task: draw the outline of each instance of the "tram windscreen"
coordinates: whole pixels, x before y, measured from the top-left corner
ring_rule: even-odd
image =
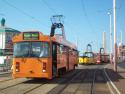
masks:
[[[93,56],[93,53],[89,52],[84,54],[86,55],[85,56],[89,57],[90,58],[94,57]]]
[[[14,57],[48,57],[49,55],[49,44],[46,42],[18,42],[20,43],[15,43],[14,46],[14,55],[13,53]]]

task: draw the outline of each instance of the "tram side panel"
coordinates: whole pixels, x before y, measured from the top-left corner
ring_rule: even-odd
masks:
[[[69,47],[64,46],[60,45],[62,46],[57,46],[57,69],[59,73],[59,71],[63,72],[70,71],[68,70],[72,70],[76,67],[73,66],[77,65],[77,61],[78,63],[77,59],[78,61],[77,52],[78,51],[68,50],[67,52],[67,48]]]
[[[78,56],[77,51],[76,51],[72,49],[70,49],[69,52],[69,70],[71,70],[75,69],[75,65],[76,67],[78,63]]]
[[[66,61],[65,58],[66,60],[66,55],[64,51],[64,46],[60,45],[57,45],[57,67],[58,71],[66,71]]]

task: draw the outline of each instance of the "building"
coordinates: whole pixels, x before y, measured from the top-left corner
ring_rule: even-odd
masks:
[[[12,28],[8,27],[5,26],[5,21],[4,17],[1,21],[0,32],[0,71],[7,70],[11,68],[12,58],[13,52],[13,48],[12,37],[20,33],[21,32]]]
[[[118,46],[118,54],[117,55],[119,60],[125,61],[125,45],[124,45],[120,43]]]

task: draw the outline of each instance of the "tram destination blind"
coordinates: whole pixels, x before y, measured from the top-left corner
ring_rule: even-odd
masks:
[[[39,38],[39,33],[37,32],[24,32],[23,35],[23,40],[38,40]]]

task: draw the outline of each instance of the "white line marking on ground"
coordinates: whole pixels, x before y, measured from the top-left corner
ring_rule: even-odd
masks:
[[[105,70],[105,69],[107,66],[104,67],[104,72],[109,82],[115,90],[116,90],[117,94],[121,94],[121,93],[115,85],[111,80]],[[110,88],[111,88],[111,87],[110,86]]]
[[[110,85],[108,81],[107,84],[111,94],[114,94],[113,90],[112,90]]]

